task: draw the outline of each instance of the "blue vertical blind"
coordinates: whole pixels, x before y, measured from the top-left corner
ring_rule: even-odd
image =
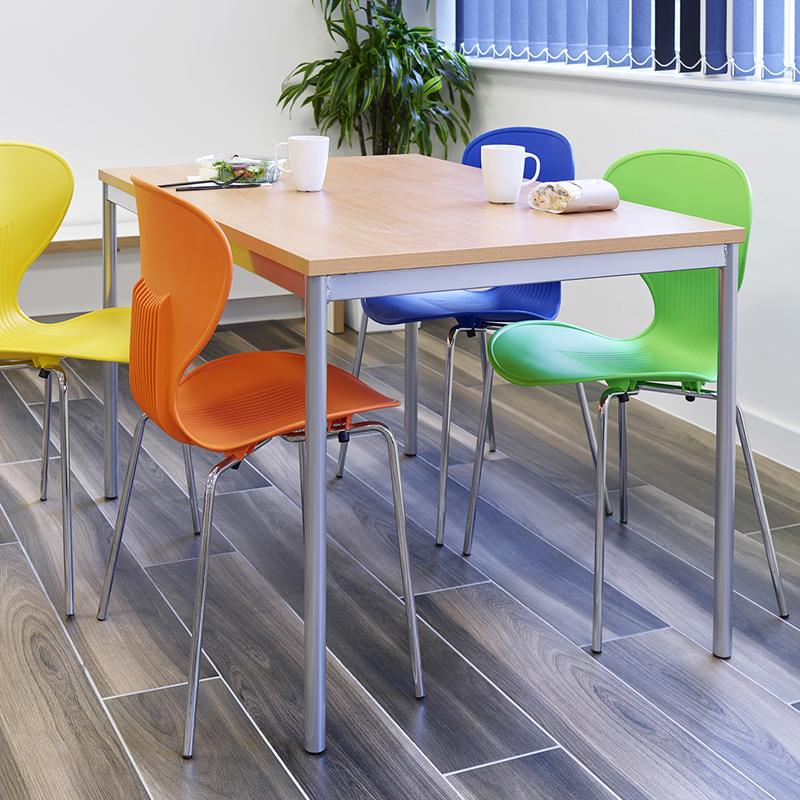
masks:
[[[800,0],[455,0],[457,48],[466,56],[572,64],[612,68],[646,69],[766,80],[787,79],[800,82]]]

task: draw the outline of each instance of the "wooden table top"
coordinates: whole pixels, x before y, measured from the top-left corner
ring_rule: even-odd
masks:
[[[497,205],[487,202],[479,169],[419,155],[331,158],[322,192],[313,193],[296,192],[290,174],[269,187],[191,192],[181,194],[216,220],[231,241],[307,276],[465,264],[745,242],[745,229],[624,202],[614,211],[559,215],[535,211],[527,205],[524,191],[515,205]],[[197,164],[173,166],[101,169],[99,180],[132,195],[131,175],[157,184],[181,181],[197,173]]]

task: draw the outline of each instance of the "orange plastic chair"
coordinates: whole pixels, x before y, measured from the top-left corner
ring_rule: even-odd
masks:
[[[62,529],[64,554],[65,602],[67,616],[74,615],[70,470],[67,379],[61,361],[65,356],[111,362],[128,362],[130,308],[114,308],[95,311],[55,324],[39,323],[25,315],[19,306],[18,291],[24,274],[50,242],[60,226],[70,203],[73,191],[73,174],[67,162],[58,154],[44,147],[21,142],[0,141],[0,313],[0,369],[28,368],[37,370],[45,380],[45,404],[40,497],[47,499],[50,431],[52,373],[56,372],[60,393],[62,484]]]
[[[97,617],[105,620],[143,432],[148,417],[176,441],[226,455],[210,472],[206,482],[196,589],[188,699],[183,756],[192,756],[215,486],[220,475],[273,437],[280,436],[299,442],[302,462],[305,418],[305,357],[284,352],[248,352],[222,357],[185,373],[215,330],[226,302],[232,278],[231,249],[221,229],[208,215],[175,194],[133,178],[140,224],[142,276],[134,288],[131,336],[130,381],[134,398],[144,412],[136,428]],[[369,432],[382,432],[389,448],[401,566],[415,694],[423,696],[418,634],[410,569],[397,444],[389,428],[377,422],[353,422],[353,415],[399,405],[398,401],[382,395],[343,370],[328,365],[328,436],[348,436]]]

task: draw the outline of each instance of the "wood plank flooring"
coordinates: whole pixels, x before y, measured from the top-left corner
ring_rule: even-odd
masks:
[[[711,656],[714,437],[636,401],[629,405],[629,524],[607,521],[605,646],[601,656],[590,655],[593,530],[593,469],[573,388],[523,389],[497,380],[494,398],[498,448],[486,460],[472,556],[461,555],[480,389],[480,362],[475,340],[459,338],[445,548],[434,545],[445,323],[429,323],[420,330],[419,454],[401,463],[427,695],[420,701],[413,697],[386,449],[382,437],[359,437],[349,449],[345,478],[334,478],[336,443],[329,449],[328,734],[325,754],[311,756],[303,751],[303,554],[297,446],[274,441],[220,481],[211,558],[195,758],[180,756],[197,546],[191,523],[181,449],[151,424],[147,429],[107,621],[94,619],[118,502],[103,498],[101,364],[70,363],[77,616],[64,620],[57,417],[55,413],[49,500],[37,500],[43,385],[32,371],[0,374],[0,797],[4,800],[237,798],[538,800],[780,800],[800,794],[800,474],[758,458],[791,617],[779,620],[742,459],[737,476],[734,657],[724,662]],[[253,349],[303,350],[302,320],[232,326],[218,330],[200,358]],[[384,392],[402,397],[403,333],[369,336],[361,377]],[[120,439],[123,472],[138,411],[120,374]],[[348,369],[357,337],[351,332],[329,338],[330,362]],[[199,488],[216,456],[197,452],[194,480]],[[375,413],[403,438],[403,410]],[[611,463],[608,486],[616,502],[617,474]]]

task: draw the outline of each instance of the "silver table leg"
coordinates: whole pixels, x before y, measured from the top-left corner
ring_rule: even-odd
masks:
[[[117,497],[119,480],[118,473],[118,364],[105,362],[103,375],[104,425],[104,476],[105,496],[110,499]],[[117,270],[117,242],[116,205],[107,199],[107,185],[103,183],[103,257],[104,269],[103,306],[107,308],[117,306],[116,278]]]
[[[734,244],[727,247],[727,265],[720,272],[719,304],[720,310],[719,360],[717,392],[716,448],[715,550],[714,588],[713,654],[725,659],[732,655],[733,550],[735,479],[736,351],[737,335],[738,246]]]
[[[306,447],[304,495],[305,557],[305,749],[311,753],[321,753],[325,747],[326,570],[326,400],[327,396],[326,281],[324,277],[307,277],[306,292]]]
[[[405,378],[404,401],[404,454],[410,456],[416,455],[417,449],[418,388],[418,323],[405,323]]]

